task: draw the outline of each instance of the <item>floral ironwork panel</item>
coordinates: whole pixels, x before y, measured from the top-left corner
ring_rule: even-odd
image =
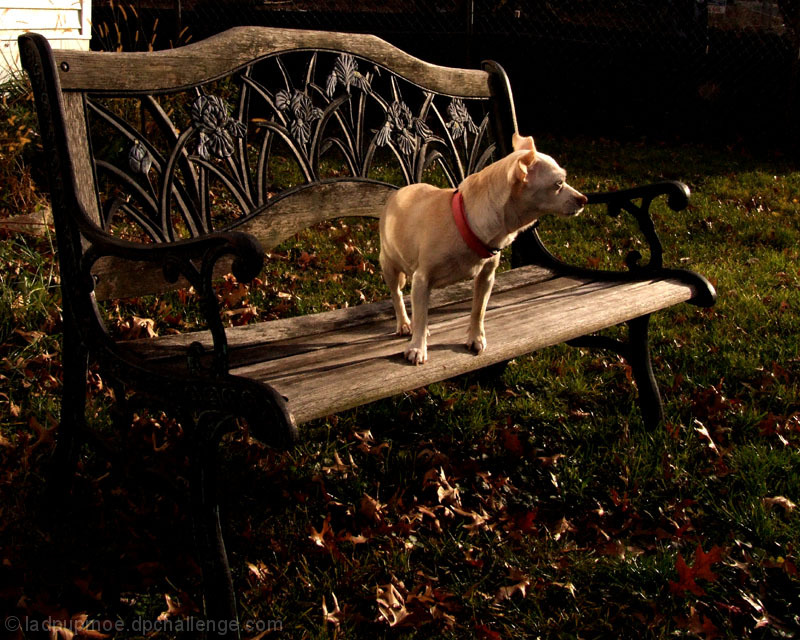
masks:
[[[369,61],[341,52],[294,52],[265,58],[226,78],[178,93],[158,96],[142,95],[91,98],[88,110],[95,164],[103,196],[102,205],[105,227],[157,242],[204,234],[222,228],[269,208],[278,194],[326,180],[354,180],[377,179],[399,185],[428,180],[452,186],[492,161],[494,148],[488,130],[487,101],[442,95],[427,91]]]

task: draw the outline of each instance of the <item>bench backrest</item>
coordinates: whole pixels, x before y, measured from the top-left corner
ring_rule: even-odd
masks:
[[[245,230],[255,235],[267,250],[312,224],[341,216],[378,216],[390,189],[432,178],[455,187],[464,177],[506,153],[516,124],[508,81],[501,67],[489,61],[479,70],[448,68],[425,63],[374,36],[242,26],[182,48],[146,53],[52,51],[42,37],[32,34],[20,37],[23,64],[31,77],[50,170],[61,261],[80,262],[81,242],[77,217],[112,233],[141,242],[170,242],[219,230]],[[178,286],[167,283],[159,269],[103,258],[92,267],[97,299],[154,293]]]

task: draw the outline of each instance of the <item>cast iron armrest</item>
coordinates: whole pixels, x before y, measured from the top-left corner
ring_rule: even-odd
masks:
[[[196,289],[203,284],[197,281],[197,277],[211,276],[215,264],[222,256],[229,255],[234,257],[231,269],[236,278],[242,281],[252,280],[263,267],[265,253],[260,244],[252,235],[237,231],[216,232],[193,238],[166,243],[143,244],[120,239],[94,227],[81,229],[82,233],[90,242],[90,247],[83,256],[83,268],[88,269],[100,257],[111,256],[133,261],[155,263],[163,266],[165,280],[174,284],[182,274]]]
[[[89,291],[94,287],[91,274],[91,266],[101,257],[111,256],[127,260],[154,263],[161,266],[166,280],[174,284],[182,275],[196,290],[201,302],[201,308],[212,337],[214,351],[212,373],[218,376],[226,375],[228,371],[228,348],[218,300],[212,282],[215,266],[222,256],[233,256],[231,270],[238,280],[244,282],[251,280],[259,273],[263,265],[265,254],[259,242],[251,235],[241,232],[216,232],[194,238],[167,243],[141,244],[117,238],[93,225],[83,224],[80,230],[90,245],[83,255],[81,261],[81,271],[89,281]],[[190,369],[198,370],[204,349],[200,343],[193,343],[190,347],[188,356]]]
[[[233,256],[231,269],[236,278],[243,282],[251,280],[259,273],[263,265],[265,254],[259,242],[249,234],[241,232],[216,232],[195,238],[160,244],[142,244],[118,239],[92,225],[81,230],[91,245],[82,257],[82,272],[91,280],[90,266],[100,257],[111,256],[128,260],[161,264],[165,279],[175,283],[180,276],[184,276],[199,294],[202,309],[213,343],[213,359],[210,367],[204,364],[207,360],[206,348],[198,341],[189,345],[187,355],[189,375],[196,376],[193,399],[196,409],[205,406],[207,399],[221,397],[232,398],[240,415],[247,419],[254,436],[264,443],[286,446],[297,441],[298,433],[294,419],[287,406],[287,400],[269,385],[229,374],[227,338],[220,314],[218,299],[212,284],[215,266],[222,256]],[[173,382],[171,377],[156,376],[166,388]],[[218,407],[215,399],[211,406]]]
[[[655,228],[649,209],[654,199],[666,194],[668,207],[677,212],[684,209],[689,205],[690,191],[684,183],[676,181],[666,181],[613,192],[587,194],[588,204],[606,204],[609,216],[617,217],[623,209],[634,217],[650,249],[650,261],[645,265],[639,265],[642,257],[638,251],[632,251],[626,256],[625,263],[631,270],[646,269],[663,269],[663,249]],[[640,204],[636,204],[635,200],[641,200]]]
[[[588,205],[605,204],[609,215],[615,217],[625,210],[633,216],[649,248],[650,257],[646,264],[641,264],[642,256],[639,251],[630,251],[624,260],[629,272],[599,270],[568,264],[553,255],[546,247],[535,228],[531,236],[532,243],[522,249],[520,257],[515,260],[516,264],[533,262],[552,268],[558,273],[607,280],[624,280],[649,276],[674,278],[685,282],[693,287],[695,294],[690,302],[699,306],[710,307],[716,302],[716,292],[713,286],[705,277],[690,270],[664,268],[663,263],[663,249],[650,212],[650,206],[657,197],[666,196],[668,206],[675,211],[684,210],[689,204],[690,190],[684,183],[676,181],[666,181],[617,191],[587,194]]]

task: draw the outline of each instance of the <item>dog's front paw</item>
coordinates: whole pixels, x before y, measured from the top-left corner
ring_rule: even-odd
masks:
[[[476,354],[480,353],[485,350],[487,344],[485,336],[483,333],[473,335],[469,334],[467,340],[466,345],[469,350],[475,352]]]
[[[427,360],[427,348],[424,346],[419,347],[409,346],[404,353],[406,359],[413,364],[416,365],[424,364]]]
[[[410,321],[405,322],[398,322],[396,330],[396,335],[405,336],[411,335],[412,331],[411,328]]]

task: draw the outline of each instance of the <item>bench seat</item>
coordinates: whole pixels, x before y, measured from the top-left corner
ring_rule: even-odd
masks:
[[[469,352],[464,345],[472,296],[471,282],[462,282],[433,292],[430,313],[429,361],[424,366],[413,366],[401,356],[408,338],[395,335],[394,314],[389,300],[349,308],[227,329],[231,373],[269,384],[288,399],[288,406],[298,424],[514,358],[548,346],[558,344],[692,299],[697,293],[690,284],[662,277],[635,279],[626,282],[559,276],[544,268],[528,265],[499,274],[485,316],[488,347],[480,356]],[[211,338],[208,331],[126,342],[119,346],[154,365],[183,367],[187,345],[196,340],[211,349]]]

